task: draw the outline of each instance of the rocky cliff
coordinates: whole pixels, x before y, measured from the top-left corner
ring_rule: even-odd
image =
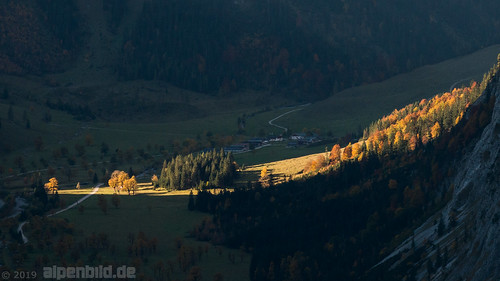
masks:
[[[460,218],[458,226],[454,228],[447,222],[447,228],[451,230],[445,235],[455,237],[465,236],[465,243],[461,246],[445,268],[443,274],[437,274],[435,280],[500,280],[500,169],[500,83],[497,75],[496,82],[492,84],[491,95],[495,95],[495,103],[490,124],[484,130],[480,138],[469,153],[464,156],[453,182],[455,187],[453,197],[441,214],[446,218],[453,216]],[[486,93],[479,102],[486,102],[490,95]]]
[[[485,104],[494,105],[491,114],[491,120],[485,128],[479,138],[465,149],[463,155],[451,166],[455,172],[445,182],[450,198],[446,205],[414,231],[412,236],[405,241],[391,254],[373,268],[385,263],[390,263],[389,270],[396,271],[405,268],[406,276],[411,280],[500,280],[500,146],[500,85],[498,72],[492,79],[482,96],[475,103],[476,109]],[[466,118],[472,114],[468,111]]]

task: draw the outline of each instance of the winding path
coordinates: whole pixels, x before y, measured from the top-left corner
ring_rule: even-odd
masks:
[[[96,193],[99,189],[99,187],[103,185],[101,182],[100,184],[96,185],[91,192],[80,199],[74,203],[70,205],[65,208],[53,213],[46,216],[49,217],[59,214],[68,210],[76,206]]]
[[[91,192],[80,199],[79,200],[63,209],[51,214],[48,214],[47,217],[50,217],[59,214],[68,210],[76,206],[96,193],[103,184],[101,183],[97,185],[96,185]],[[23,221],[25,222],[21,222],[17,229],[18,233],[20,232],[24,244],[28,243],[28,239],[25,235],[22,228],[29,221]]]
[[[473,77],[467,77],[469,78],[462,79],[455,82],[450,86],[449,92],[451,93],[453,89],[454,89],[456,85],[462,82],[466,81],[470,81]]]
[[[17,231],[18,233],[20,232],[22,239],[24,244],[28,243],[28,239],[27,238],[24,234],[23,229],[22,231],[23,226],[29,221],[25,221],[21,223],[20,224],[18,227]]]
[[[288,128],[275,124],[273,122],[282,117],[289,114],[294,112],[299,111],[310,105],[310,103],[307,103],[307,104],[296,106],[292,108],[296,108],[292,110],[284,113],[268,121],[268,124],[275,127],[282,129],[286,133],[288,130]],[[298,108],[295,107],[301,107],[299,108]]]

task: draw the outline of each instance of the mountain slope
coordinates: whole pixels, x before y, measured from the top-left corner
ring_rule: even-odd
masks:
[[[437,5],[431,0],[403,3],[384,0],[380,1],[362,0],[335,2],[319,0],[305,2],[292,0],[246,1],[215,0],[208,3],[200,0],[180,1],[115,1],[31,1],[6,1],[0,4],[0,26],[6,35],[0,39],[0,72],[8,74],[40,74],[68,71],[67,76],[61,84],[93,82],[93,80],[121,80],[149,79],[166,81],[181,88],[210,93],[228,95],[243,89],[263,90],[303,100],[325,98],[352,86],[375,82],[422,66],[469,53],[499,42],[500,38],[497,32],[500,22],[495,13],[500,7],[496,1],[446,0]]]
[[[407,262],[410,256],[403,253],[411,252],[412,247],[421,248],[427,254],[410,271],[416,272],[417,280],[426,277],[432,280],[494,280],[500,279],[500,193],[498,189],[500,184],[500,82],[498,74],[486,92],[475,104],[483,104],[494,101],[492,116],[490,122],[485,128],[478,140],[465,149],[466,153],[455,164],[456,174],[449,179],[449,183],[454,187],[451,199],[443,209],[432,217],[414,232],[413,239],[409,239],[398,247],[389,257],[402,254],[402,258],[392,263],[391,268],[397,270],[398,266]],[[442,220],[441,229],[431,221]],[[448,257],[442,257],[445,250]],[[429,263],[433,265],[429,271]],[[442,260],[439,264],[435,263]]]
[[[500,226],[499,222],[500,214],[500,193],[498,189],[500,185],[500,92],[500,84],[498,77],[490,93],[496,98],[491,122],[484,130],[479,140],[468,155],[465,155],[464,160],[458,170],[462,171],[453,180],[455,187],[454,196],[443,212],[443,217],[450,217],[454,211],[458,217],[463,217],[463,221],[466,231],[470,231],[470,236],[466,244],[456,254],[457,260],[446,271],[451,274],[445,280],[455,280],[462,276],[470,280],[500,280]],[[450,235],[457,235],[456,231],[451,231]],[[486,100],[489,95],[482,97]]]
[[[468,211],[461,206],[466,202],[489,204],[488,194],[481,187],[478,194],[472,195],[472,188],[477,185],[496,188],[498,184],[498,103],[494,94],[497,88],[500,61],[479,84],[438,96],[430,100],[412,104],[372,124],[364,145],[354,144],[342,149],[332,149],[330,156],[331,166],[314,176],[265,188],[256,183],[253,187],[215,196],[207,192],[200,192],[197,197],[196,206],[198,210],[213,212],[213,223],[201,225],[192,232],[196,237],[247,249],[253,254],[250,270],[251,280],[421,280],[449,276],[445,268],[451,261],[471,263],[464,266],[481,269],[477,280],[494,273],[496,260],[489,252],[480,251],[479,246],[490,241],[481,241],[482,233],[472,234],[483,229],[492,233],[490,240],[497,236],[495,223],[500,219],[495,216],[497,205],[491,210],[472,209],[471,213],[484,218],[483,227],[468,225],[473,217],[464,216]],[[467,255],[478,255],[480,264],[466,260],[459,254],[465,248],[469,248]],[[447,234],[447,230],[455,230],[462,235]],[[403,245],[391,254],[392,249],[403,241]],[[421,227],[412,234],[414,228],[423,223]],[[489,180],[491,184],[483,184],[482,180]]]
[[[40,74],[46,72],[60,71],[67,67],[77,54],[79,50],[79,45],[82,39],[81,24],[77,9],[71,1],[33,1],[1,1],[0,6],[0,29],[2,33],[0,40],[0,72],[19,75],[30,74]]]
[[[163,79],[182,87],[198,91],[228,93],[243,88],[264,89],[306,99],[327,97],[343,89],[357,85],[379,81],[399,73],[406,72],[416,67],[450,58],[451,54],[468,53],[481,46],[492,44],[500,39],[494,30],[500,23],[492,11],[500,7],[491,2],[443,1],[438,5],[431,1],[396,3],[392,1],[371,1],[361,0],[337,2],[319,0],[315,1],[273,0],[263,2],[218,0],[207,3],[198,0],[186,1],[153,1],[145,3],[135,29],[124,38],[123,59],[119,66],[120,73],[127,78]],[[481,18],[464,24],[464,18]]]

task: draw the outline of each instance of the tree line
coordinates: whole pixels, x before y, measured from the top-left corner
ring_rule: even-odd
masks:
[[[193,188],[201,189],[214,187],[223,188],[231,187],[233,180],[236,175],[236,165],[231,153],[225,153],[224,150],[215,150],[194,154],[190,154],[185,156],[179,155],[173,158],[168,162],[164,161],[159,178],[153,175],[153,183],[156,188],[161,188],[169,190],[183,190]]]

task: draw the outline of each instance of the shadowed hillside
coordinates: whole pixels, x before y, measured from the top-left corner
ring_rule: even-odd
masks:
[[[90,70],[105,73],[107,78],[112,80],[123,79],[128,80],[143,79],[163,80],[181,88],[202,92],[225,95],[244,89],[264,90],[301,100],[321,99],[353,86],[379,81],[414,68],[472,52],[480,48],[499,42],[498,30],[500,23],[496,14],[500,4],[494,1],[441,1],[439,5],[430,0],[408,3],[362,0],[335,2],[321,0],[304,2],[289,0],[271,0],[259,2],[218,0],[208,3],[200,0],[180,1],[48,1],[7,1],[0,5],[0,25],[6,33],[0,44],[0,58],[3,62],[1,72],[14,74],[52,72],[75,67],[74,60],[78,54],[77,72],[71,72],[74,78]]]
[[[253,253],[249,277],[254,280],[454,280],[458,275],[456,271],[475,280],[498,279],[498,256],[485,245],[498,245],[498,226],[498,197],[496,172],[498,168],[498,92],[500,57],[498,61],[480,83],[407,106],[373,123],[366,131],[364,140],[341,149],[335,145],[327,159],[320,157],[328,166],[315,175],[273,186],[264,168],[259,181],[248,187],[231,193],[227,192],[215,196],[206,192],[198,193],[196,204],[198,210],[210,212],[214,215],[213,223],[199,225],[199,238],[225,242],[229,247],[242,247]],[[469,254],[479,258],[473,261],[466,258]],[[488,202],[482,206],[477,202]]]

